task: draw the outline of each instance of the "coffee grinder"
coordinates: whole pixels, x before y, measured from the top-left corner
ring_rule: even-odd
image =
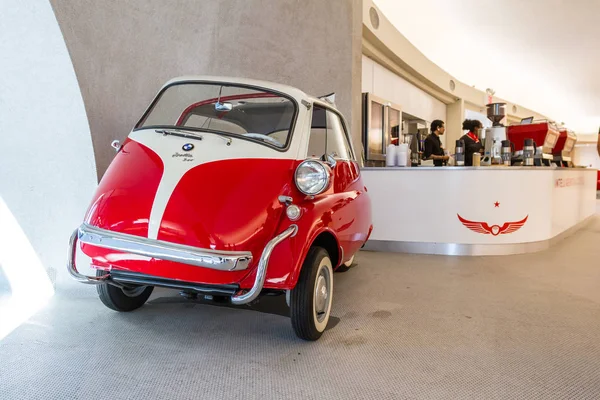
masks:
[[[506,127],[501,122],[506,115],[506,103],[491,103],[486,106],[487,110],[487,116],[492,122],[492,127],[484,129],[484,154],[481,160],[481,165],[503,164],[501,155],[502,141],[506,139]]]

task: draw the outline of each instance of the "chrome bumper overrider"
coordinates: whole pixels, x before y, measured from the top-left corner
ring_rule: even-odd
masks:
[[[71,236],[69,244],[68,270],[72,277],[80,282],[90,284],[111,284],[118,286],[123,286],[111,280],[110,273],[100,277],[91,277],[79,273],[76,268],[75,258],[78,241],[95,246],[158,259],[177,262],[195,266],[224,271],[238,271],[247,269],[252,259],[252,254],[248,252],[232,252],[208,250],[125,234],[94,227],[83,223]],[[260,293],[264,284],[268,263],[273,249],[286,238],[295,236],[298,229],[296,225],[292,225],[267,243],[259,260],[254,286],[248,292],[231,297],[232,304],[245,304],[254,300]]]

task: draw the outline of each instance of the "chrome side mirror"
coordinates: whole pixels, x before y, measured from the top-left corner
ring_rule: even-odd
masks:
[[[333,157],[332,155],[327,155],[327,162],[330,164],[331,168],[335,168],[335,167],[337,163]]]
[[[335,168],[335,167],[337,163],[334,158],[331,154],[326,154],[322,156],[321,161],[322,161],[328,164],[331,168]]]
[[[111,147],[113,147],[117,153],[120,151],[123,146],[122,145],[119,140],[113,140],[111,143]]]
[[[233,108],[233,107],[232,103],[224,102],[226,103],[218,102],[216,103],[215,104],[215,110],[218,112],[230,112]]]

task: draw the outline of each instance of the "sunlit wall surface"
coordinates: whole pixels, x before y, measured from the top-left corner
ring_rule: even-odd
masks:
[[[44,304],[53,292],[53,287],[68,282],[65,266],[68,240],[71,233],[79,224],[96,183],[95,167],[89,130],[81,96],[70,59],[56,20],[49,3],[44,0],[1,0],[0,5],[0,53],[3,61],[0,65],[0,269],[3,288],[10,287],[11,299],[2,296],[0,304],[0,338]]]
[[[4,278],[10,287],[10,293],[8,299],[3,295],[4,299],[0,305],[0,340],[8,334],[46,304],[49,299],[54,293],[54,288],[41,262],[22,229],[2,199],[0,197],[0,264]]]
[[[498,96],[548,116],[580,133],[596,133],[600,124],[600,77],[597,72],[600,58],[599,33],[597,26],[597,17],[600,12],[600,2],[584,0],[572,1],[541,0],[527,1],[514,0],[498,1],[464,0],[373,0],[383,13],[408,40],[428,58],[447,72],[466,84],[473,85],[479,89],[493,88]]]

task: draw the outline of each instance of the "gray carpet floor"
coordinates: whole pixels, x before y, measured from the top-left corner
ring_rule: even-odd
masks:
[[[147,305],[134,313],[120,314],[105,308],[98,300],[94,288],[76,284],[62,285],[48,306],[0,342],[0,399],[467,399],[600,399],[600,216],[592,224],[544,253],[504,257],[449,257],[362,252],[357,258],[358,266],[345,273],[336,274],[333,316],[329,329],[319,342],[309,343],[298,340],[292,331],[283,297],[264,298],[254,309],[228,307],[188,301],[171,291],[157,291]]]

